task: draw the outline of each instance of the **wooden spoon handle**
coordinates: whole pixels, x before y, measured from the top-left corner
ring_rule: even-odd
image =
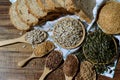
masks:
[[[69,77],[65,75],[65,80],[73,80],[73,77],[69,76],[71,77]]]
[[[17,39],[12,39],[1,41],[0,42],[0,46],[2,46],[14,43],[21,42],[20,39],[21,38],[15,38]]]
[[[27,62],[33,58],[35,57],[31,56],[27,58],[19,62],[18,61],[18,66],[23,67]]]
[[[39,79],[40,80],[44,80],[48,73],[43,73]]]
[[[49,69],[45,68],[43,73],[39,79],[40,80],[44,80],[47,75],[51,72]]]

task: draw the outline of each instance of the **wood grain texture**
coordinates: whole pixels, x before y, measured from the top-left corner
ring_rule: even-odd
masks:
[[[0,80],[38,80],[42,73],[44,68],[45,61],[45,57],[43,58],[39,58],[31,60],[24,68],[21,68],[17,66],[17,62],[22,60],[26,58],[31,55],[32,51],[32,49],[30,45],[28,44],[22,43],[18,43],[16,44],[10,45],[2,47],[0,47]],[[22,31],[20,31],[13,27],[13,26],[10,21],[8,13],[9,11],[9,6],[12,4],[8,2],[10,1],[8,0],[0,0],[0,40],[5,40],[15,38],[20,36],[20,34],[18,34]],[[46,80],[65,80],[64,75],[62,70],[62,66],[60,66],[60,68],[51,73],[49,76],[47,76]],[[98,79],[99,80],[120,80],[120,60],[118,66],[117,64],[117,68],[116,70],[114,79],[111,79],[103,76],[99,76]],[[21,47],[23,46],[26,45],[26,47],[25,48]]]

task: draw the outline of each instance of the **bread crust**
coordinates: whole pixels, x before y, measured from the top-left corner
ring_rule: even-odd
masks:
[[[65,0],[65,7],[67,10],[68,11],[73,12],[71,13],[78,12],[80,11],[80,5],[79,5],[81,1],[82,0]]]
[[[43,11],[48,12],[55,10],[55,5],[53,1],[51,0],[37,0],[37,1],[39,5],[43,10]]]

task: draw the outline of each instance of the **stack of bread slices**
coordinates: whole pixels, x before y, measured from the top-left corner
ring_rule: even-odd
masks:
[[[75,1],[81,1],[79,0],[17,0],[16,2],[12,4],[9,11],[10,17],[12,23],[17,29],[22,30],[28,30],[32,27],[31,26],[37,25],[39,21],[40,20],[48,17],[49,19],[49,13],[53,12],[51,13],[55,14],[53,13],[57,12],[61,14],[61,12],[65,13],[69,12],[68,13],[72,11],[72,12],[80,10],[78,6],[79,5],[76,5]]]

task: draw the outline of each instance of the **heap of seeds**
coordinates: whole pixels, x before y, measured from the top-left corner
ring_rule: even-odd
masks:
[[[50,69],[51,70],[53,70],[57,68],[61,63],[63,59],[62,56],[61,52],[57,51],[52,51],[48,56],[46,59],[46,67]]]
[[[47,33],[43,31],[39,30],[33,30],[29,32],[28,32],[26,36],[25,35],[25,40],[31,44],[37,44],[43,42],[47,37]]]
[[[34,54],[37,56],[41,56],[41,57],[47,54],[52,51],[55,47],[53,42],[49,41],[46,41],[42,43],[37,45],[34,49]]]
[[[76,79],[77,80],[96,80],[96,74],[95,70],[93,70],[94,65],[87,61],[82,61],[84,62],[81,62],[80,68],[80,72],[77,74]]]
[[[86,42],[83,47],[83,52],[87,60],[88,60],[94,64],[107,64],[113,61],[115,56],[117,55],[117,48],[115,40],[112,38],[113,37],[104,33],[100,30],[98,30],[94,32],[89,34],[86,39]]]
[[[115,0],[116,1],[111,0],[111,1],[106,2],[105,6],[104,4],[99,13],[98,19],[98,22],[100,26],[100,27],[105,33],[110,34],[119,34],[120,32],[120,2],[118,2]],[[109,13],[111,14],[108,14]]]
[[[78,66],[79,63],[76,56],[75,58],[75,55],[71,54],[69,55],[68,55],[64,63],[63,71],[65,75],[69,77],[72,76],[72,77],[75,76],[76,72],[77,74]]]
[[[83,26],[80,22],[80,21],[77,20],[72,18],[64,18],[62,19],[55,24],[54,27],[53,35],[55,42],[56,42],[61,46],[64,48],[68,48],[69,49],[74,48],[80,45],[82,42],[84,38],[85,34],[85,30]]]

